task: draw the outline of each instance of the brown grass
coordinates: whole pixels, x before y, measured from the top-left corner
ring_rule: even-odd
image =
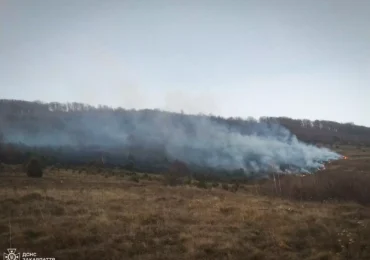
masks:
[[[276,175],[275,181],[270,181],[264,184],[260,189],[261,193],[269,195],[279,196],[291,199],[299,200],[326,201],[354,201],[366,205],[370,205],[370,174],[359,172],[353,172],[351,173],[331,170],[312,175],[308,175],[303,177],[299,176],[280,176]]]
[[[268,181],[261,186],[260,192],[264,194],[278,196],[296,200],[329,201],[354,201],[366,205],[370,205],[370,154],[358,154],[353,152],[353,150],[347,150],[351,157],[345,160],[340,160],[327,165],[326,169],[317,173],[304,176],[290,175],[281,175],[275,174],[275,180]]]
[[[137,174],[139,182],[130,180],[131,176],[114,173],[91,174],[66,171],[52,171],[48,170],[43,179],[31,179],[21,176],[16,172],[0,177],[0,246],[4,253],[9,246],[10,230],[12,246],[19,251],[36,251],[39,256],[52,257],[59,259],[234,259],[370,259],[370,208],[353,202],[312,202],[303,200],[292,200],[269,196],[261,196],[264,186],[242,186],[234,192],[231,185],[229,190],[223,189],[221,185],[210,185],[208,189],[199,188],[194,185],[169,186],[163,184],[163,180],[157,176]],[[338,162],[337,169],[341,171],[353,162]],[[323,180],[331,179],[322,173]],[[356,176],[352,170],[349,175]],[[314,190],[308,189],[312,196]]]

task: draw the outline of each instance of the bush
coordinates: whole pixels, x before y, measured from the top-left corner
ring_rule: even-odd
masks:
[[[175,186],[180,185],[186,184],[186,181],[190,186],[191,182],[192,181],[188,181],[191,180],[190,173],[189,169],[185,163],[177,160],[175,160],[170,166],[168,170],[164,175],[164,179],[163,180],[165,185]]]
[[[125,169],[129,171],[132,171],[133,170],[135,165],[133,161],[131,160],[124,166],[124,170]]]
[[[166,173],[164,176],[163,181],[165,185],[174,186],[183,185],[184,183],[184,179],[178,176],[173,173],[169,172],[171,173]]]
[[[206,182],[202,180],[203,181],[199,181],[197,184],[197,187],[200,188],[207,189],[208,187],[207,183]]]
[[[143,173],[145,174],[141,175],[141,179],[151,181],[153,180],[152,176],[147,173]]]
[[[132,181],[138,183],[140,182],[139,177],[137,175],[133,175],[130,177],[130,181]]]
[[[234,183],[231,187],[231,191],[233,192],[237,192],[240,186],[239,183]]]
[[[29,163],[27,165],[27,176],[30,177],[37,178],[41,178],[43,175],[42,167],[40,162],[36,159],[31,159]]]
[[[212,185],[213,188],[218,188],[219,187],[219,183],[215,182],[213,182]]]
[[[184,184],[186,185],[190,185],[188,186],[192,185],[193,181],[191,177],[187,177],[186,179],[185,177]]]
[[[125,173],[129,176],[136,176],[137,175],[136,172],[132,171],[128,172]]]

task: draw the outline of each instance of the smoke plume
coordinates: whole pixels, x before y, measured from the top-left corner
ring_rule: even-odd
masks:
[[[49,104],[46,111],[41,114],[24,116],[22,121],[15,123],[7,123],[3,129],[4,137],[7,142],[21,143],[32,146],[82,146],[93,145],[108,148],[117,146],[128,148],[136,145],[147,149],[161,147],[168,158],[181,160],[191,165],[229,170],[242,169],[246,172],[260,173],[271,171],[288,171],[311,172],[323,166],[327,161],[339,159],[340,155],[325,148],[321,148],[301,142],[285,128],[277,124],[267,123],[261,120],[228,120],[217,117],[187,115],[151,110],[142,110],[138,111],[118,109],[87,109],[79,108],[79,111],[70,112],[66,111],[57,111]],[[26,123],[30,121],[35,122],[32,126],[32,130]],[[48,119],[48,123],[42,124],[36,123]],[[42,114],[42,118],[36,118]]]

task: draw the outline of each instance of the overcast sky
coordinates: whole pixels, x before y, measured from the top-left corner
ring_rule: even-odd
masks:
[[[189,113],[211,113],[216,115],[248,117],[273,116],[286,116],[296,118],[321,119],[355,123],[370,126],[370,0],[224,0],[171,1],[109,0],[102,1],[88,0],[0,0],[0,98],[68,102],[78,101],[94,105],[101,104],[131,108],[156,108]]]

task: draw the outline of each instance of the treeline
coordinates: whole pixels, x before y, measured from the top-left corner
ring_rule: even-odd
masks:
[[[287,128],[293,133],[301,140],[305,142],[313,143],[336,144],[363,145],[370,146],[370,128],[368,127],[356,125],[353,123],[341,123],[330,121],[317,120],[313,121],[307,120],[294,119],[283,117],[277,118],[271,118],[266,120],[275,120],[281,125]]]
[[[75,116],[82,114],[88,115],[93,119],[98,119],[105,116],[115,116],[123,123],[135,117],[139,117],[143,120],[149,120],[154,115],[159,113],[170,115],[173,122],[181,122],[181,118],[192,116],[181,114],[149,109],[139,110],[118,108],[114,109],[107,106],[101,106],[95,107],[90,105],[79,103],[60,103],[54,102],[50,103],[22,101],[18,100],[0,100],[0,133],[4,134],[8,126],[18,126],[25,129],[31,134],[41,127],[48,129],[56,128],[61,130]],[[262,117],[258,120],[251,117],[247,119],[237,118],[225,118],[208,115],[211,120],[236,128],[247,133],[249,128],[258,122],[277,123],[285,127],[289,130],[301,140],[306,142],[332,144],[337,143],[341,144],[366,145],[370,145],[370,127],[361,126],[350,123],[341,123],[330,121],[317,120],[313,121],[305,119],[295,119],[284,117]]]

